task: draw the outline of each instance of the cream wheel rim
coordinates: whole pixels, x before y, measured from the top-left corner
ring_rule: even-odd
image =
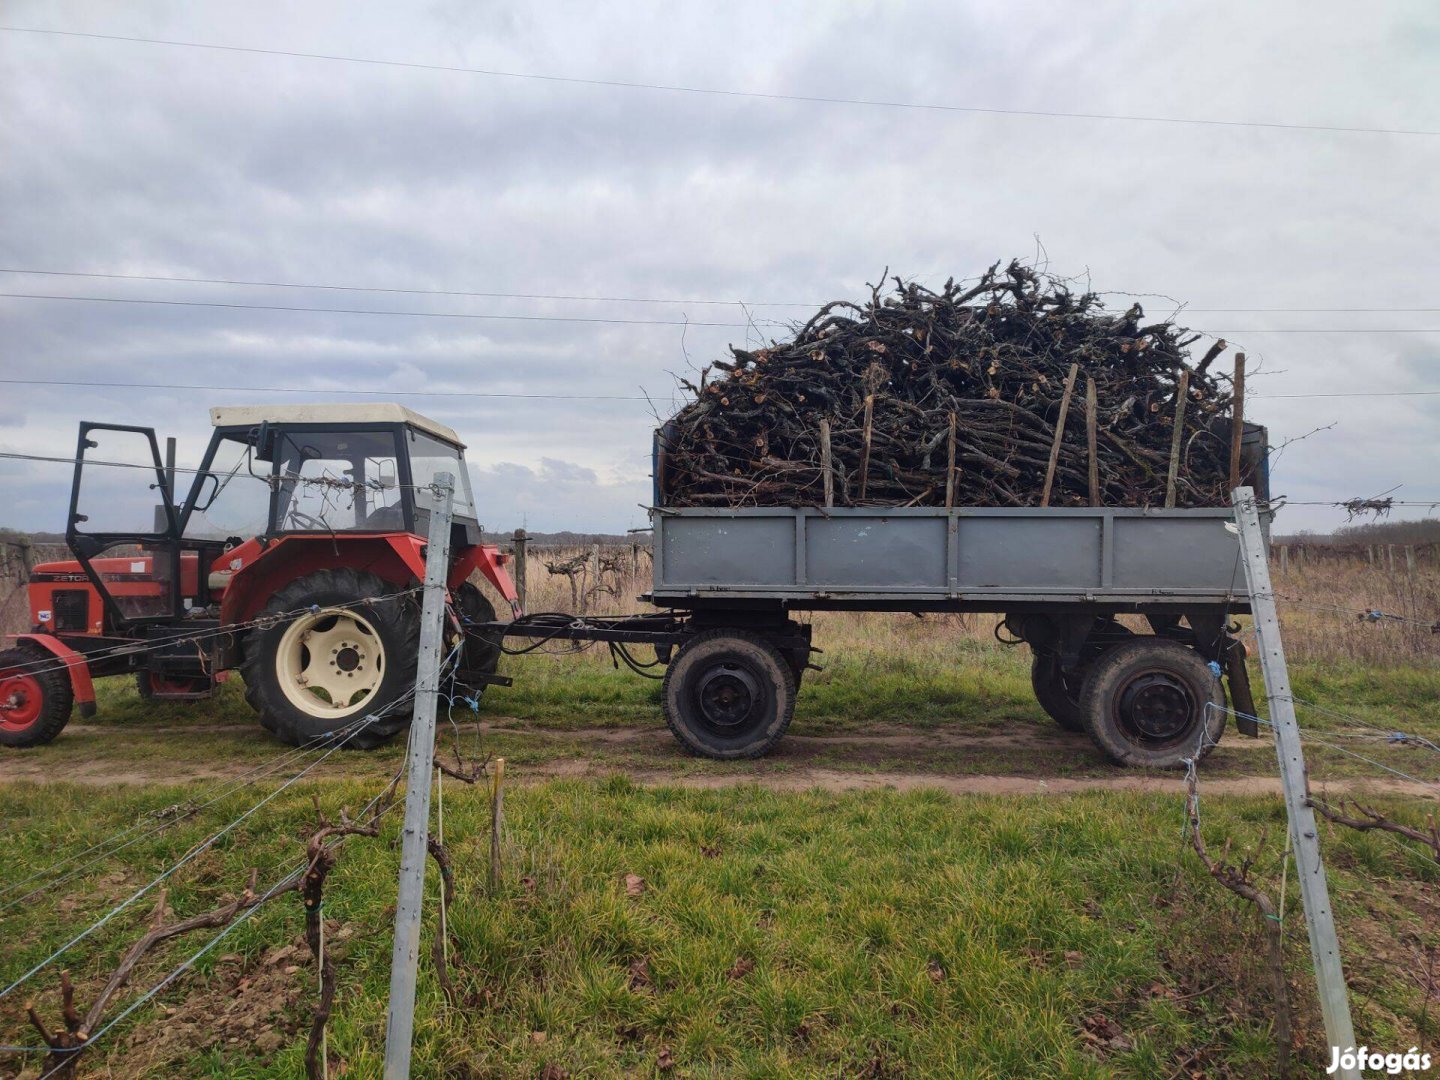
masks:
[[[290,703],[308,716],[338,719],[364,710],[383,680],[385,671],[384,648],[372,623],[352,610],[327,607],[295,619],[280,640],[276,662],[279,685]]]

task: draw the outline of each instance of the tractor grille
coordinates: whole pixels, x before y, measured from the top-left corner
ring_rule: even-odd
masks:
[[[55,590],[52,595],[54,621],[53,625],[56,630],[84,632],[87,628],[90,593],[86,590]]]

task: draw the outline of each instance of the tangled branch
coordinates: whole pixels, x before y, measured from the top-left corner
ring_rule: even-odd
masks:
[[[237,898],[210,911],[168,923],[168,890],[160,890],[147,932],[130,946],[82,1019],[74,1003],[74,990],[68,971],[60,972],[61,1010],[64,1029],[52,1032],[44,1022],[32,1002],[27,1002],[26,1011],[29,1021],[51,1051],[46,1057],[43,1075],[64,1080],[72,1077],[91,1036],[103,1021],[106,1010],[115,995],[125,986],[138,963],[160,944],[196,930],[227,926],[244,912],[279,893],[294,890],[299,882],[289,883],[262,895],[256,892],[258,870],[251,868],[246,886]]]

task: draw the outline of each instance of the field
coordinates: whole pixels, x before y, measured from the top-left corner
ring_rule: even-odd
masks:
[[[684,757],[662,726],[655,683],[615,668],[602,650],[506,659],[516,686],[442,709],[442,750],[506,757],[509,781],[499,886],[488,888],[489,802],[485,791],[444,781],[444,826],[460,886],[450,911],[456,1004],[449,1004],[423,961],[415,1075],[441,1077],[755,1076],[1208,1077],[1275,1076],[1271,1004],[1256,913],[1210,880],[1183,839],[1184,789],[1179,777],[1117,770],[1042,715],[1028,688],[1028,654],[998,644],[985,618],[827,615],[815,618],[824,671],[807,674],[792,733],[770,759],[730,766]],[[76,721],[51,745],[0,760],[1,856],[12,884],[163,807],[222,796],[220,801],[5,911],[0,955],[7,984],[298,771],[259,729],[233,683],[204,705],[149,704],[113,680],[93,721]],[[1414,826],[1433,808],[1440,753],[1376,733],[1401,731],[1440,743],[1440,639],[1424,624],[1440,614],[1440,574],[1429,562],[1397,575],[1363,560],[1310,562],[1278,581],[1314,792],[1333,799],[1351,794]],[[299,1077],[316,984],[296,895],[270,902],[84,1055],[80,1075]],[[1421,847],[1388,835],[1322,827],[1357,1028],[1372,1048],[1440,1047],[1440,869]],[[1318,1075],[1326,1062],[1294,875],[1283,870],[1284,818],[1270,743],[1230,734],[1199,771],[1204,831],[1212,851],[1256,852],[1256,882],[1283,901],[1286,960],[1296,1005],[1298,1075]],[[330,1077],[379,1075],[396,870],[393,814],[378,837],[347,840],[325,894],[340,986],[328,1037]],[[331,817],[371,800],[401,764],[401,746],[371,754],[335,753],[167,881],[177,916],[208,909],[238,891],[250,866],[271,882],[298,864],[318,805]],[[65,955],[83,1008],[151,914],[151,893]],[[0,1000],[0,1041],[34,1043],[23,1003],[59,1022],[54,967]],[[209,930],[175,942],[143,962],[116,1011],[214,936]],[[569,582],[546,573],[543,556],[529,562],[532,610],[570,609]],[[0,1074],[39,1076],[40,1060],[4,1054]],[[284,767],[228,795],[224,790],[276,761]],[[1354,613],[1376,609],[1408,619],[1360,620]],[[600,594],[594,610],[634,607]]]

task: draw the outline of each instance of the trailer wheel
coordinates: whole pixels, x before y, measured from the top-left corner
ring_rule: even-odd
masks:
[[[258,618],[273,617],[275,621],[250,631],[242,667],[247,702],[259,713],[262,725],[283,741],[299,746],[377,716],[344,742],[344,746],[368,750],[378,746],[408,725],[411,711],[398,702],[414,685],[418,658],[419,611],[411,596],[389,596],[397,590],[375,575],[348,569],[320,570],[292,581],[273,596]]]
[[[1199,653],[1177,642],[1150,636],[1136,638],[1110,650],[1091,667],[1081,694],[1080,707],[1086,730],[1098,747],[1118,764],[1159,768],[1181,768],[1186,759],[1203,758],[1220,738],[1226,719],[1224,694],[1219,680]]]
[[[68,670],[50,653],[40,648],[22,645],[0,652],[0,746],[25,747],[48,743],[57,736],[69,720],[73,706],[73,693]]]
[[[699,634],[685,645],[667,668],[664,684],[664,713],[668,727],[684,747],[695,754],[719,760],[755,758],[767,753],[783,736],[791,721],[796,695],[796,679],[790,664],[773,645],[759,635],[737,630],[716,629]]]
[[[1032,661],[1032,688],[1040,706],[1063,730],[1082,733],[1085,729],[1080,707],[1080,697],[1089,668],[1099,657],[1119,643],[1134,638],[1133,631],[1111,618],[1099,618],[1095,623],[1081,650],[1078,665],[1068,673],[1061,669],[1058,656],[1049,649],[1036,649]]]
[[[1085,675],[1084,669],[1078,668],[1067,674],[1060,667],[1059,658],[1052,652],[1035,652],[1032,661],[1031,680],[1035,697],[1042,708],[1063,730],[1082,733],[1085,729],[1080,710],[1079,699]]]

